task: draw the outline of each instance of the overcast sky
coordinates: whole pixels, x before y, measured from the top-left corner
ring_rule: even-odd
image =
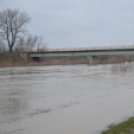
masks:
[[[48,47],[51,48],[59,48],[82,47],[105,46],[128,45],[134,45],[134,0],[0,0],[0,11],[6,10],[7,8],[14,9],[18,9],[22,11],[27,13],[31,18],[31,22],[27,25],[27,29],[34,35],[39,35],[44,36],[44,40],[49,44]]]

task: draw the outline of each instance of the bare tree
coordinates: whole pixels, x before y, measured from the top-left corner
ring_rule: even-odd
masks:
[[[44,37],[40,36],[38,37],[37,38],[37,46],[36,44],[37,48],[37,51],[45,51],[47,49],[47,45],[44,41]]]
[[[16,47],[16,51],[26,51],[33,50],[37,43],[37,37],[36,36],[34,37],[30,35],[29,36],[25,38],[23,37],[19,39],[18,44]]]
[[[27,51],[32,50],[30,51],[34,50],[41,51],[45,51],[47,49],[47,45],[43,40],[45,39],[41,36],[39,37],[30,35],[26,37],[23,37],[19,39],[17,44],[18,44],[15,49],[17,51]]]
[[[8,9],[2,12],[0,12],[0,37],[4,40],[8,47],[10,52],[12,52],[14,47],[15,47],[16,44],[17,46],[18,39],[19,41],[21,37],[22,39],[22,36],[21,35],[26,33],[27,32],[25,28],[25,24],[27,24],[28,23],[30,19],[26,13],[23,13],[17,10],[12,10]]]

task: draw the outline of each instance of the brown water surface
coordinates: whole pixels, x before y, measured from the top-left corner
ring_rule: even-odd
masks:
[[[110,65],[89,66],[83,65],[76,65],[72,66],[58,66],[36,67],[14,68],[1,68],[0,71],[0,134],[65,134],[88,134],[97,133],[111,123],[116,122],[123,118],[133,114],[134,108],[133,104],[134,100],[134,72],[112,72]]]

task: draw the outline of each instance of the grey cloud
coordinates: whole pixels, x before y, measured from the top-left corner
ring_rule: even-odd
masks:
[[[134,34],[134,16],[133,18],[134,10],[134,0],[114,0],[110,1],[102,0],[72,0],[33,0],[10,0],[10,5],[8,0],[4,0],[0,6],[2,10],[9,8],[13,8],[11,9],[17,8],[28,13],[32,18],[31,22],[28,26],[29,31],[30,31],[34,34],[40,34],[44,36],[46,40],[50,45],[50,46],[55,48],[60,47],[83,47],[103,45],[120,45],[133,44],[134,40],[132,35]]]

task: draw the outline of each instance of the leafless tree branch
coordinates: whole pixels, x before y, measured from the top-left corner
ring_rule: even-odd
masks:
[[[14,48],[17,42],[17,40],[19,40],[22,36],[20,35],[26,32],[25,27],[25,26],[30,20],[30,19],[26,13],[23,13],[17,10],[12,10],[8,9],[2,12],[0,12],[0,37],[7,42],[8,48],[9,46],[9,51],[12,52],[13,50],[13,46]]]

